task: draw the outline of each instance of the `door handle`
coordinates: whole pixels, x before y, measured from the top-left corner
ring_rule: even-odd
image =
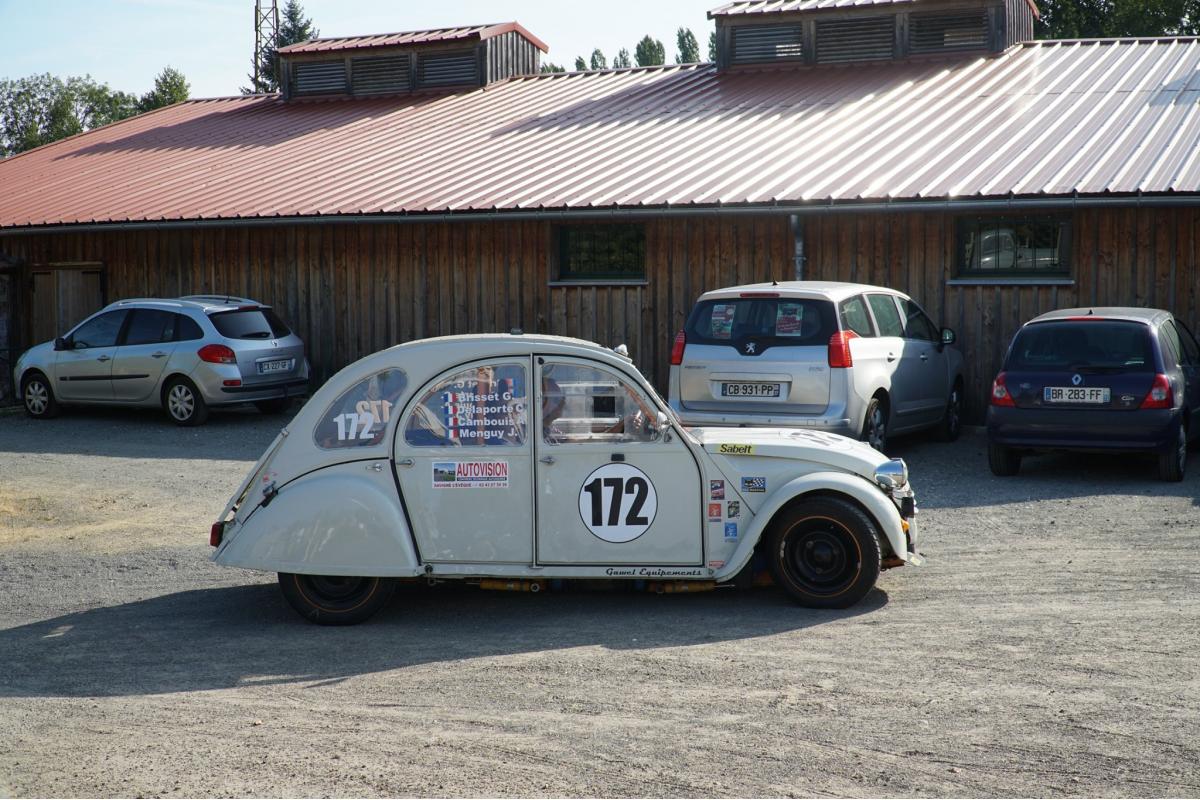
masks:
[[[366,469],[369,471],[381,472],[383,468],[382,464],[378,462],[372,464],[367,466]]]
[[[888,362],[892,362],[896,360],[896,355],[895,357],[894,353],[889,352],[887,355],[886,359]]]
[[[546,455],[539,459],[540,463],[551,464],[556,462],[555,456]]]
[[[927,353],[922,353],[919,358],[923,361],[928,361],[928,357],[929,358]]]
[[[106,355],[101,355],[103,356],[99,356],[96,360],[102,362],[106,362],[110,360],[110,357]]]
[[[414,465],[414,460],[411,458],[406,458],[395,461],[398,466],[410,467]]]
[[[169,354],[165,352],[157,352],[152,354],[152,357],[156,358],[160,358],[164,357]]]

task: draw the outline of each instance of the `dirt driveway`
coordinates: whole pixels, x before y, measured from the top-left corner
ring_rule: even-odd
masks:
[[[176,429],[155,413],[74,413],[48,423],[0,415],[0,796],[649,795],[815,796],[1200,795],[1200,512],[1200,454],[1184,484],[1162,485],[1138,459],[1048,457],[1031,461],[1018,478],[997,481],[987,472],[983,435],[972,432],[954,446],[899,440],[894,453],[909,460],[918,494],[927,566],[889,571],[864,605],[834,614],[797,608],[774,589],[677,596],[594,591],[518,595],[443,588],[404,591],[372,623],[344,630],[307,626],[286,607],[271,576],[216,568],[208,562],[207,527],[281,422],[251,412],[217,415],[201,430]]]

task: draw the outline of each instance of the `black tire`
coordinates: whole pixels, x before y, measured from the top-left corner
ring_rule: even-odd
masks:
[[[961,421],[963,401],[963,387],[961,383],[956,383],[948,398],[944,415],[937,429],[937,437],[940,441],[949,442],[956,441],[961,432]]]
[[[274,399],[255,401],[254,406],[262,413],[268,415],[276,415],[285,412],[289,407],[291,403],[291,398],[272,398]]]
[[[42,372],[32,371],[23,378],[21,386],[21,398],[27,415],[32,418],[39,419],[48,419],[57,416],[60,411],[60,407],[55,397],[50,382]]]
[[[348,625],[360,623],[373,615],[390,600],[395,590],[395,578],[323,576],[279,573],[278,578],[282,593],[294,610],[307,620],[318,624],[329,625]]]
[[[1168,482],[1181,482],[1184,476],[1187,454],[1187,431],[1181,422],[1178,428],[1176,443],[1170,452],[1160,454],[1158,458],[1158,472],[1160,480]]]
[[[873,397],[869,402],[865,413],[863,425],[859,440],[866,442],[879,452],[883,452],[887,444],[888,409],[886,404],[877,397]]]
[[[178,425],[188,427],[201,425],[207,420],[209,413],[207,404],[193,383],[186,378],[176,377],[169,382],[163,392],[163,407],[169,417]]]
[[[1004,477],[1016,475],[1019,471],[1022,458],[1020,453],[1008,447],[989,443],[988,450],[989,467],[994,475]]]
[[[855,504],[833,497],[817,497],[787,508],[773,521],[769,535],[769,566],[776,584],[785,588],[799,604],[814,608],[846,608],[860,601],[875,585],[881,570],[881,547],[875,523]]]

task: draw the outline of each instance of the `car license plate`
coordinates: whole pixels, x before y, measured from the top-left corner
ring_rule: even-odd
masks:
[[[781,384],[777,383],[721,383],[721,395],[728,397],[768,397],[777,398],[781,396]]]
[[[1111,396],[1111,390],[1106,387],[1044,387],[1044,402],[1051,403],[1075,403],[1098,404],[1109,404]]]
[[[258,370],[259,374],[266,374],[283,372],[287,372],[292,369],[293,359],[282,359],[258,362]]]

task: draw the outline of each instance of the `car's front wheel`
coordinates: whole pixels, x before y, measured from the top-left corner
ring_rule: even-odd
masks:
[[[1174,446],[1170,451],[1160,454],[1158,460],[1158,472],[1161,480],[1169,482],[1181,482],[1184,476],[1187,455],[1188,441],[1186,428],[1180,423]]]
[[[48,379],[41,372],[32,372],[22,381],[21,394],[24,407],[28,416],[39,419],[47,419],[56,416],[59,412],[59,407]]]
[[[190,380],[181,377],[172,380],[165,389],[163,396],[163,404],[168,416],[179,426],[195,426],[203,424],[208,418],[208,408],[207,404],[195,386]]]
[[[880,573],[882,552],[876,524],[862,510],[850,502],[832,497],[818,497],[798,504],[786,510],[773,522],[769,537],[770,554],[769,565],[775,582],[786,589],[801,605],[817,608],[846,608],[860,601],[873,587]]]
[[[306,575],[279,572],[278,578],[282,592],[290,605],[303,617],[312,622],[327,625],[350,625],[364,621],[381,609],[390,599],[395,589],[395,580],[390,578]]]

